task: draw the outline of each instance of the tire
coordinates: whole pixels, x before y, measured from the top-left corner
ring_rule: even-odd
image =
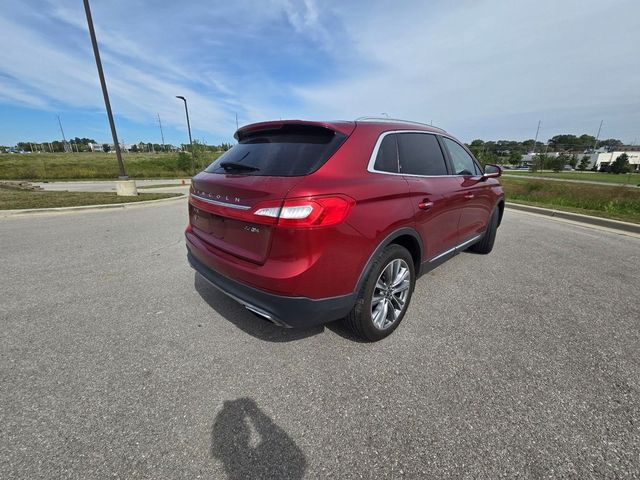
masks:
[[[378,341],[390,335],[398,326],[402,320],[408,308],[415,285],[416,280],[413,260],[407,249],[399,245],[392,244],[379,253],[371,266],[370,270],[358,295],[355,306],[345,319],[345,324],[356,336],[369,341]]]
[[[490,217],[487,228],[481,240],[469,247],[469,251],[481,254],[487,254],[491,252],[493,248],[496,236],[498,225],[499,213],[497,208],[495,208]]]

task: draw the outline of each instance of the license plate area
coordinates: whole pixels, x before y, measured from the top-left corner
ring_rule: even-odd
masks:
[[[197,228],[216,238],[220,239],[224,238],[226,227],[224,217],[219,216],[193,207],[192,225]]]

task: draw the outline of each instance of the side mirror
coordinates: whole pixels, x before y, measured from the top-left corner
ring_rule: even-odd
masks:
[[[496,178],[501,176],[502,174],[502,169],[497,165],[490,164],[485,166],[485,171],[483,175],[484,180],[485,179],[490,178]]]

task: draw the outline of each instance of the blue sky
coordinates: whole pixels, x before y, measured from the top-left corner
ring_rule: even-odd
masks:
[[[157,114],[162,118],[166,143],[188,142],[182,103],[174,95],[188,97],[193,137],[211,144],[232,140],[237,112],[240,124],[279,118],[328,119],[353,119],[359,116],[386,115],[437,124],[464,140],[533,138],[538,120],[542,120],[542,140],[559,133],[596,133],[600,120],[604,120],[602,137],[640,143],[640,3],[636,0],[582,1],[572,0],[348,1],[321,0],[193,1],[92,0],[92,10],[120,140],[160,142]],[[46,141],[60,138],[56,116],[61,116],[67,137],[90,137],[108,143],[110,136],[81,0],[3,0],[0,12],[0,145],[11,145],[20,140]]]

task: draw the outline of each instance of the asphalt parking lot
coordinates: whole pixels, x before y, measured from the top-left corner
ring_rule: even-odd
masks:
[[[303,331],[281,329],[262,321],[208,285],[187,266],[182,234],[186,219],[186,200],[132,209],[0,219],[0,396],[0,478],[204,478],[208,479],[287,478],[637,478],[640,474],[640,239],[598,231],[512,211],[506,213],[492,254],[485,256],[463,253],[419,280],[408,315],[393,336],[374,344],[356,342],[339,324]]]

